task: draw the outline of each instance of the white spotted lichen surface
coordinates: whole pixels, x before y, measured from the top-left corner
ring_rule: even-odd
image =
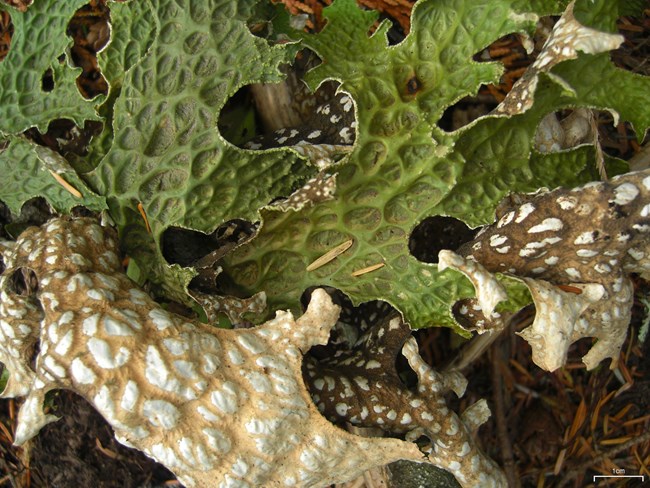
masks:
[[[252,330],[222,330],[189,321],[164,310],[121,273],[115,234],[91,219],[75,219],[54,219],[40,228],[28,228],[15,243],[3,243],[2,256],[6,268],[0,279],[3,300],[0,306],[0,359],[11,371],[3,397],[27,396],[19,412],[15,443],[22,444],[57,417],[43,414],[44,395],[50,390],[64,388],[82,395],[109,421],[119,442],[138,448],[173,471],[185,485],[203,487],[324,486],[356,476],[368,468],[401,459],[424,460],[416,445],[395,439],[367,439],[350,434],[329,423],[315,408],[303,383],[301,371],[302,356],[312,345],[325,343],[340,311],[323,290],[315,291],[306,313],[296,320],[289,312],[278,312],[275,318]],[[28,270],[36,276],[37,287],[21,294],[14,287],[15,274]]]
[[[483,229],[474,240],[464,245],[459,251],[476,268],[470,271],[458,255],[455,260],[448,251],[441,254],[453,267],[471,275],[477,290],[477,303],[483,294],[492,296],[503,291],[490,272],[507,274],[522,278],[530,290],[536,309],[535,322],[520,334],[532,347],[533,360],[542,368],[552,371],[564,365],[569,345],[584,337],[597,338],[596,343],[583,359],[588,369],[594,369],[603,359],[612,358],[611,367],[615,368],[630,322],[634,288],[628,274],[637,273],[647,279],[650,275],[650,170],[619,176],[607,182],[593,182],[577,188],[540,192],[534,195],[516,195],[499,207],[496,223]],[[500,328],[501,317],[486,313],[485,298],[482,303],[464,307],[460,313],[481,329]]]
[[[481,400],[469,407],[459,416],[446,405],[445,396],[450,390],[460,397],[464,393],[467,381],[459,372],[440,373],[432,369],[419,355],[417,343],[410,335],[410,329],[398,315],[393,314],[373,325],[349,350],[340,350],[332,357],[322,360],[307,358],[305,365],[305,377],[319,410],[328,418],[336,422],[348,422],[354,426],[379,428],[388,433],[405,435],[406,439],[428,438],[430,443],[424,450],[428,455],[429,462],[452,473],[463,487],[505,486],[505,480],[498,466],[480,450],[472,434],[490,415],[485,401]],[[400,352],[405,356],[418,379],[416,388],[408,388],[401,379],[395,364]]]

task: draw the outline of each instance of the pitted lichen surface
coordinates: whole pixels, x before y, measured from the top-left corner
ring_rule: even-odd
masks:
[[[0,156],[0,174],[2,174],[2,200],[14,215],[18,215],[23,204],[29,199],[35,197],[46,197],[54,209],[60,212],[67,212],[75,206],[82,205],[93,210],[101,210],[106,208],[105,199],[91,192],[66,160],[49,149],[42,147],[38,148],[24,139],[17,137],[9,137],[9,145]],[[73,195],[54,179],[51,172],[55,173],[72,185],[79,193],[81,197]]]
[[[166,311],[132,283],[120,269],[116,235],[92,219],[52,220],[41,228],[29,228],[16,243],[2,245],[2,257],[6,268],[0,278],[2,297],[0,304],[0,359],[10,370],[10,379],[3,397],[28,396],[19,411],[15,442],[21,445],[56,417],[43,413],[44,394],[53,389],[67,388],[83,396],[109,421],[119,441],[140,449],[172,470],[185,486],[325,486],[354,477],[370,467],[401,459],[424,460],[416,445],[395,439],[371,439],[358,437],[336,428],[318,413],[303,383],[301,372],[302,355],[314,344],[324,343],[340,312],[323,290],[315,291],[306,313],[296,320],[285,310],[259,328],[234,331],[218,329],[189,321]],[[20,295],[12,287],[13,274],[27,268],[33,271],[39,284],[30,296]]]
[[[340,0],[327,10],[328,24],[319,35],[298,35],[325,61],[307,76],[312,86],[329,77],[342,81],[341,89],[351,94],[356,104],[358,127],[356,149],[338,169],[336,198],[296,212],[263,211],[264,224],[257,238],[230,256],[224,269],[244,294],[265,288],[270,304],[290,306],[309,285],[328,284],[343,290],[357,302],[380,298],[393,304],[404,313],[411,326],[456,325],[450,309],[455,300],[472,294],[472,287],[455,272],[439,272],[436,266],[419,262],[410,255],[407,244],[410,232],[424,218],[434,215],[452,215],[474,226],[491,222],[497,202],[511,191],[534,191],[541,187],[571,186],[594,178],[593,151],[584,147],[558,154],[538,154],[532,146],[538,122],[550,111],[582,103],[609,106],[609,99],[594,94],[578,76],[571,76],[565,84],[543,74],[536,85],[535,103],[513,116],[489,115],[451,134],[436,126],[445,109],[465,95],[475,93],[480,84],[496,80],[501,72],[497,64],[473,62],[472,55],[507,32],[531,30],[536,14],[549,13],[558,6],[553,2],[538,2],[533,6],[524,2],[421,2],[414,8],[411,33],[400,45],[387,46],[385,22],[370,37],[367,32],[375,14],[360,11],[352,1]],[[348,240],[355,242],[349,250],[319,269],[307,272],[307,265],[330,249]],[[385,266],[365,275],[353,276],[355,271],[378,263]],[[649,120],[642,120],[637,129],[644,132]],[[584,63],[582,55],[575,62]]]
[[[73,120],[81,127],[84,121],[99,119],[94,109],[97,101],[88,101],[83,99],[76,86],[76,78],[81,73],[81,69],[71,67],[72,63],[65,51],[73,41],[66,35],[67,25],[74,12],[88,1],[84,0],[37,0],[25,13],[11,12],[14,29],[10,50],[7,56],[0,64],[0,135],[18,134],[27,129],[36,126],[44,133],[51,119],[66,117]],[[41,81],[48,70],[52,70],[55,85],[51,91],[43,91]],[[0,9],[7,10],[7,6],[0,3]],[[64,56],[63,60],[59,62],[59,56]]]
[[[96,168],[92,173],[76,175],[105,200],[119,229],[121,247],[139,267],[142,277],[167,296],[188,303],[187,285],[196,271],[167,263],[161,251],[161,234],[172,225],[209,233],[233,217],[262,222],[260,234],[227,258],[224,269],[233,292],[243,297],[266,291],[270,307],[298,308],[300,294],[310,286],[328,284],[343,290],[356,302],[381,298],[400,308],[412,328],[436,325],[457,326],[450,308],[458,299],[474,295],[471,284],[458,273],[417,261],[408,251],[408,236],[426,216],[451,215],[473,226],[491,223],[498,200],[512,192],[530,192],[542,187],[573,186],[596,178],[593,148],[585,146],[559,153],[539,154],[533,146],[538,124],[551,111],[583,105],[611,110],[632,123],[640,136],[650,123],[647,111],[649,85],[647,78],[615,69],[606,54],[621,38],[611,34],[624,2],[540,0],[420,1],[414,8],[410,34],[400,44],[388,46],[386,21],[369,35],[376,13],[361,11],[352,0],[338,0],[327,11],[328,24],[320,34],[288,33],[321,56],[323,63],[306,76],[312,88],[328,78],[337,79],[349,97],[345,105],[356,110],[356,140],[351,153],[316,181],[328,181],[325,198],[298,204],[267,206],[278,199],[312,194],[299,188],[319,172],[289,149],[241,150],[224,141],[216,125],[225,102],[244,84],[280,81],[279,64],[291,62],[299,47],[290,43],[272,44],[250,32],[247,22],[257,16],[256,1],[149,0],[109,3],[112,39],[98,57],[99,66],[109,85],[109,95],[92,101],[82,100],[73,81],[78,71],[59,61],[70,41],[65,35],[65,25],[80,3],[38,0],[24,13],[11,11],[15,31],[9,55],[0,65],[3,134],[16,134],[33,125],[43,131],[54,118],[72,118],[80,127],[85,120],[101,119],[106,130],[92,141],[84,168]],[[499,37],[514,32],[531,33],[539,16],[564,12],[564,16],[554,42],[549,42],[527,83],[519,86],[500,109],[454,132],[445,132],[438,124],[445,111],[463,96],[475,94],[481,84],[497,81],[503,68],[496,62],[480,63],[473,56]],[[55,185],[44,183],[42,192],[23,184],[15,197],[0,187],[0,196],[14,207],[34,196],[43,196],[58,209],[67,210]],[[352,239],[352,247],[325,266],[307,271],[308,266],[332,248]],[[14,164],[11,150],[0,151],[0,164],[19,173],[24,163]],[[43,93],[40,80],[51,67],[55,90]],[[94,197],[77,182],[87,205]],[[350,135],[349,128],[340,128],[340,136]]]

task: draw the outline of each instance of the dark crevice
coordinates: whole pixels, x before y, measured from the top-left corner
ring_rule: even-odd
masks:
[[[21,208],[19,215],[12,217],[7,207],[3,204],[0,208],[0,222],[2,229],[0,236],[11,239],[15,239],[27,228],[33,226],[41,226],[52,217],[52,209],[43,197],[36,197],[25,202]]]
[[[222,109],[219,116],[218,125],[219,133],[229,142],[240,147],[247,141],[259,135],[261,123],[253,102],[249,84],[239,89],[236,93],[231,96]]]
[[[627,2],[622,2],[620,12],[624,15],[617,20],[618,33],[625,38],[624,42],[616,49],[609,51],[610,59],[619,68],[642,75],[650,75],[650,11],[647,0],[631,0]]]
[[[488,114],[497,107],[498,103],[494,96],[488,90],[489,85],[481,85],[478,95],[465,97],[445,109],[437,124],[441,129],[447,132],[453,132],[467,125],[478,118]]]
[[[108,43],[110,36],[110,11],[103,0],[91,0],[88,4],[83,6],[75,12],[68,25],[66,33],[73,39],[73,45],[70,50],[72,64],[83,69],[77,80],[77,85],[82,95],[87,99],[94,99],[98,94],[108,94],[108,83],[102,74],[97,61],[97,53]]]
[[[41,87],[42,91],[47,93],[53,91],[55,84],[52,68],[48,68],[43,74],[41,80]]]
[[[332,81],[322,84],[316,92],[310,93],[301,79],[304,73],[321,62],[311,51],[304,49],[297,56],[292,66],[286,66],[282,68],[287,76],[283,82],[270,84],[255,84],[244,86],[231,97],[220,112],[218,126],[223,137],[233,144],[246,149],[265,149],[274,147],[293,146],[304,140],[311,145],[328,144],[351,145],[355,138],[353,100],[344,94],[335,94],[339,84]]]
[[[472,59],[476,62],[489,63],[501,63],[505,70],[498,83],[481,85],[475,95],[466,96],[447,108],[438,123],[443,130],[450,132],[460,129],[474,120],[491,112],[507,95],[516,81],[520,78],[536,57],[539,52],[548,33],[554,22],[553,18],[543,18],[540,22],[541,26],[533,38],[534,51],[529,54],[525,48],[522,35],[518,34],[509,34],[495,41],[485,48],[475,54]]]
[[[38,289],[38,280],[34,271],[28,268],[20,267],[11,274],[8,284],[9,292],[23,296],[32,296]]]
[[[324,346],[315,346],[311,348],[310,354],[317,359],[321,359],[333,356],[337,351],[351,349],[356,342],[368,329],[382,321],[392,313],[397,313],[395,308],[383,300],[374,300],[354,306],[350,298],[343,292],[335,288],[327,286],[312,286],[303,292],[300,301],[304,311],[308,306],[313,291],[318,288],[324,289],[332,299],[333,303],[341,307],[341,312],[337,323],[330,332],[328,344]]]
[[[415,227],[410,236],[409,241],[409,249],[412,255],[417,259],[424,262],[433,263],[437,263],[439,251],[445,249],[455,251],[463,244],[473,239],[477,231],[471,229],[463,222],[452,217],[440,216],[435,216],[426,218]]]
[[[0,11],[0,63],[4,60],[7,55],[9,51],[14,31],[14,27],[12,22],[11,17],[8,11]]]
[[[78,127],[72,120],[66,119],[55,119],[49,123],[47,132],[42,134],[34,127],[29,129],[24,133],[26,137],[36,144],[50,148],[68,160],[74,160],[87,155],[89,146],[93,138],[98,136],[103,131],[103,124],[98,121],[85,121],[83,128]]]
[[[218,263],[220,259],[237,247],[251,238],[257,230],[257,225],[248,221],[240,219],[234,219],[223,224],[211,234],[206,234],[196,231],[175,227],[171,227],[165,230],[162,237],[162,254],[170,264],[178,264],[185,267],[194,267],[198,274],[192,280],[189,285],[190,289],[206,293],[228,294],[221,286],[225,277],[219,273]]]
[[[388,42],[390,46],[394,46],[400,43],[405,39],[406,35],[404,29],[400,23],[385,13],[380,16],[379,22],[383,21],[384,19],[388,20],[391,24],[387,34]]]
[[[29,367],[30,367],[32,371],[36,371],[37,369],[37,363],[41,348],[40,340],[36,339],[32,346],[32,351],[30,357]]]
[[[220,250],[231,249],[247,239],[255,233],[256,225],[243,219],[234,219],[223,224],[210,234],[206,234],[201,232],[177,227],[170,227],[164,231],[162,238],[162,254],[170,264],[178,264],[182,266],[201,266],[203,259]]]

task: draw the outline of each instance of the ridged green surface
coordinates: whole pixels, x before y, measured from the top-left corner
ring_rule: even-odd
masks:
[[[236,217],[255,218],[257,209],[278,195],[286,194],[312,171],[296,158],[279,151],[253,156],[226,143],[216,129],[219,111],[228,98],[242,85],[261,80],[269,82],[280,80],[277,64],[287,60],[288,49],[268,46],[264,40],[254,37],[247,29],[245,22],[254,1],[153,1],[153,15],[148,18],[150,28],[159,32],[146,55],[127,72],[115,109],[113,146],[97,170],[97,184],[101,192],[115,197],[116,204],[130,206],[131,201],[142,202],[156,236],[160,228],[175,225],[210,231],[224,220]]]
[[[316,170],[285,149],[253,154],[230,145],[218,134],[217,123],[220,109],[240,86],[254,82],[275,82],[281,79],[278,64],[291,61],[296,49],[290,45],[271,47],[266,41],[251,34],[246,24],[256,1],[160,0],[119,6],[113,21],[131,42],[120,41],[102,58],[111,81],[122,86],[114,107],[113,145],[90,179],[101,193],[106,195],[118,225],[132,233],[139,224],[140,232],[144,230],[144,221],[134,212],[140,201],[152,227],[152,235],[136,240],[139,244],[132,247],[130,238],[124,242],[125,251],[135,258],[153,281],[160,283],[177,298],[184,293],[184,285],[193,273],[167,267],[158,245],[162,232],[171,225],[209,232],[231,218],[259,219],[258,209],[280,195],[287,195]],[[120,66],[127,70],[120,80]]]
[[[11,137],[7,148],[0,153],[0,172],[2,179],[0,186],[0,198],[15,216],[19,214],[22,206],[27,200],[36,197],[45,197],[56,211],[66,213],[72,208],[81,205],[96,211],[106,208],[105,199],[91,192],[64,159],[46,148],[36,146],[22,138]],[[51,174],[49,169],[53,170],[81,193],[83,198],[79,199],[73,195],[57,182]]]
[[[76,10],[88,2],[86,0],[37,0],[24,14],[12,9],[9,10],[14,27],[14,31],[8,56],[0,63],[0,135],[18,134],[31,127],[37,126],[41,132],[45,132],[50,121],[57,118],[69,118],[82,127],[84,120],[98,120],[94,107],[97,102],[84,100],[77,89],[76,80],[82,69],[69,67],[70,60],[66,58],[62,63],[58,59],[61,55],[65,55],[67,47],[72,44],[72,40],[66,35],[67,24]],[[46,92],[42,90],[42,78],[49,68],[53,69],[54,87],[52,91]],[[0,4],[0,10],[7,10],[8,7]]]
[[[98,55],[98,61],[104,75],[112,91],[121,87],[126,72],[142,58],[151,47],[160,29],[151,0],[139,0],[126,3],[110,3],[111,37],[108,44]]]
[[[533,138],[539,121],[549,112],[581,104],[592,105],[595,98],[608,106],[611,98],[591,92],[592,80],[572,79],[578,96],[574,96],[541,74],[534,107],[522,115],[507,117],[486,116],[454,133],[445,133],[436,125],[445,109],[467,94],[475,94],[481,84],[497,80],[501,70],[496,63],[475,63],[471,56],[506,33],[530,29],[525,2],[487,1],[420,2],[414,10],[411,34],[399,46],[387,46],[384,22],[371,37],[366,36],[375,14],[360,11],[353,1],[340,0],[327,10],[328,24],[318,36],[301,35],[303,41],[323,58],[325,62],[308,74],[312,87],[329,78],[341,80],[343,89],[351,93],[357,104],[359,130],[356,148],[339,172],[336,199],[295,213],[265,212],[261,234],[250,244],[237,250],[229,259],[226,272],[244,294],[266,289],[271,308],[295,306],[302,291],[309,286],[328,285],[341,289],[356,302],[383,298],[402,311],[413,328],[440,325],[456,327],[450,308],[457,299],[473,295],[472,286],[455,271],[437,272],[437,266],[420,262],[408,253],[408,237],[415,226],[428,216],[449,214],[475,227],[492,221],[497,203],[508,193],[575,184],[597,177],[588,164],[594,160],[592,148],[581,148],[559,154],[541,155],[533,151]],[[306,271],[308,264],[334,246],[352,238],[355,244],[339,258],[316,270]],[[379,262],[385,267],[355,278],[351,272]],[[532,2],[546,14],[554,10],[558,2]]]
[[[357,140],[353,151],[338,167],[336,198],[287,213],[263,207],[275,199],[288,195],[317,171],[288,150],[244,151],[225,142],[216,126],[224,103],[244,84],[280,81],[279,64],[291,62],[299,46],[288,44],[272,45],[250,33],[246,22],[257,15],[254,0],[144,0],[110,4],[112,41],[97,57],[110,88],[109,96],[86,102],[74,84],[79,71],[57,61],[71,41],[64,33],[70,17],[85,1],[36,0],[26,13],[11,12],[15,30],[9,54],[0,65],[0,133],[6,138],[37,125],[42,131],[53,118],[70,118],[81,126],[85,120],[103,119],[106,130],[91,143],[89,154],[78,169],[96,168],[93,172],[76,176],[69,167],[65,178],[87,195],[90,208],[101,208],[105,199],[120,231],[122,249],[135,260],[142,275],[175,299],[189,301],[186,288],[194,270],[167,265],[160,247],[162,233],[172,225],[209,233],[229,219],[263,220],[259,236],[227,257],[226,272],[236,292],[247,295],[266,290],[271,308],[298,308],[300,294],[311,285],[332,285],[348,293],[355,302],[383,298],[401,309],[412,326],[456,325],[449,309],[457,299],[473,295],[472,285],[458,273],[417,261],[408,251],[408,238],[415,226],[428,216],[450,215],[476,226],[491,222],[498,200],[512,192],[575,184],[595,178],[591,147],[546,156],[534,152],[532,140],[539,122],[548,112],[579,105],[612,109],[631,122],[640,135],[650,124],[648,78],[615,69],[606,54],[585,56],[555,66],[552,77],[540,73],[533,109],[517,116],[486,116],[450,134],[437,125],[445,110],[466,95],[474,95],[482,84],[497,81],[503,69],[499,63],[476,63],[472,57],[495,40],[511,32],[532,32],[538,15],[559,14],[569,3],[565,0],[422,0],[414,8],[411,35],[394,47],[386,43],[387,21],[368,35],[377,14],[359,9],[353,0],[337,0],[326,12],[328,25],[319,35],[293,34],[325,60],[306,77],[313,88],[326,79],[338,79],[357,104]],[[14,212],[30,197],[43,195],[60,211],[70,209],[72,196],[53,180],[27,142],[12,137],[10,147],[0,154],[0,164],[11,175],[0,194]],[[589,25],[610,31],[623,2],[579,0],[575,8],[577,18]],[[350,238],[354,245],[333,262],[310,272],[305,269],[316,258]],[[56,87],[48,94],[41,90],[42,74],[52,66]],[[385,267],[355,278],[351,272],[382,262]],[[153,231],[149,234],[137,207],[141,203]],[[93,197],[83,185],[82,178],[103,198]],[[516,282],[505,280],[516,294],[520,287]]]

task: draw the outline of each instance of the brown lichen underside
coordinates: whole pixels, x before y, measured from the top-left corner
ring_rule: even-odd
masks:
[[[431,463],[452,473],[463,487],[505,486],[506,481],[497,465],[480,451],[471,433],[489,417],[487,405],[481,400],[469,408],[459,417],[446,406],[445,395],[451,390],[462,397],[467,381],[457,372],[442,374],[433,370],[419,356],[417,343],[410,335],[410,329],[398,315],[391,315],[372,327],[351,350],[337,353],[334,357],[320,361],[310,358],[305,360],[305,376],[320,411],[334,422],[346,422],[363,427],[378,427],[391,434],[405,434],[407,440],[415,440],[424,435],[431,440],[428,459]],[[394,365],[401,350],[419,379],[416,391],[406,388]]]
[[[608,182],[594,182],[575,189],[559,189],[528,196],[511,197],[514,205],[503,204],[497,211],[497,222],[483,229],[474,240],[461,247],[459,254],[478,262],[490,272],[500,272],[522,277],[531,291],[537,310],[535,323],[520,334],[532,345],[534,362],[544,368],[553,371],[565,363],[568,346],[582,337],[594,337],[599,339],[583,360],[590,370],[609,357],[614,368],[627,331],[633,299],[633,286],[628,274],[635,272],[647,279],[650,275],[650,170],[618,176]],[[465,314],[471,313],[471,307],[465,307]]]
[[[339,310],[322,290],[315,291],[307,312],[296,321],[288,312],[278,312],[276,318],[255,329],[231,331],[217,329],[168,313],[132,283],[120,270],[115,234],[88,218],[72,220],[54,219],[41,228],[28,228],[15,243],[2,242],[1,251],[6,268],[0,279],[0,359],[12,374],[3,397],[28,396],[19,413],[15,441],[19,445],[38,433],[42,426],[57,419],[42,412],[45,392],[62,387],[82,395],[110,422],[120,442],[140,449],[172,470],[186,486],[322,486],[352,478],[369,468],[399,459],[422,460],[422,455],[415,445],[394,439],[364,439],[342,431],[323,418],[312,403],[301,377],[302,354],[314,344],[325,342]],[[12,277],[24,267],[33,271],[38,279],[38,289],[30,295],[18,293]]]

